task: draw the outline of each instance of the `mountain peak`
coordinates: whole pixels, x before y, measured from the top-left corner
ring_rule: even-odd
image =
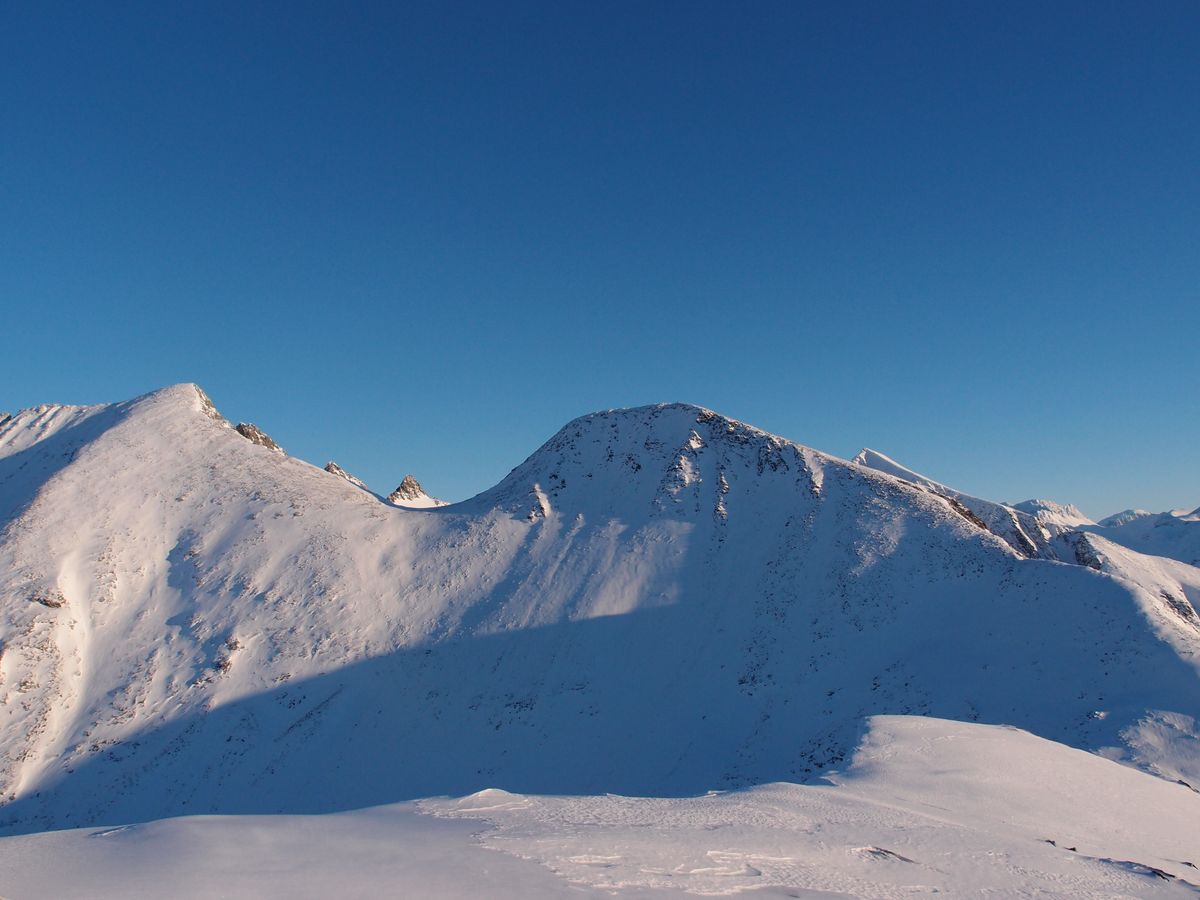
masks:
[[[504,509],[521,518],[533,512],[533,521],[541,521],[547,509],[560,517],[633,516],[726,520],[746,492],[755,493],[770,481],[778,491],[784,481],[799,486],[804,497],[819,491],[821,473],[829,457],[703,407],[684,403],[659,404],[597,411],[570,421],[499,483],[471,500],[472,505]]]
[[[1098,524],[1105,527],[1118,527],[1140,519],[1149,518],[1155,516],[1156,514],[1143,509],[1138,509],[1130,508],[1098,520]]]
[[[1073,504],[1061,504],[1054,501],[1043,499],[1030,499],[1012,505],[1014,509],[1031,515],[1044,524],[1049,524],[1072,528],[1084,525],[1092,525],[1096,524]]]
[[[885,473],[912,483],[934,490],[939,493],[950,490],[946,486],[902,465],[883,453],[869,448],[864,448],[852,458],[851,463]]]
[[[406,474],[397,488],[386,498],[392,505],[410,508],[430,508],[448,505],[445,501],[431,497],[426,493],[420,483],[410,474]]]

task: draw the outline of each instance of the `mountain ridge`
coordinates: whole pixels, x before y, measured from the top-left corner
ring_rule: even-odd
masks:
[[[1200,591],[1188,565],[1169,566],[1096,540],[1083,566],[1067,543],[1044,542],[1073,564],[1025,557],[948,497],[690,405],[671,404],[597,413],[572,420],[492,488],[463,502],[431,510],[397,509],[342,478],[243,438],[194,385],[177,385],[117,405],[24,418],[20,435],[0,425],[0,498],[15,498],[0,539],[0,601],[3,821],[10,832],[193,812],[318,811],[494,787],[526,791],[678,794],[815,776],[853,749],[864,716],[889,712],[1015,724],[1050,738],[1123,759],[1166,777],[1200,782],[1194,750],[1200,631],[1191,619]]]

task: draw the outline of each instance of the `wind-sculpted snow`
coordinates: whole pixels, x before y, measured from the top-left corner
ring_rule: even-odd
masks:
[[[461,504],[425,509],[396,508],[343,479],[245,439],[215,413],[195,386],[182,384],[117,406],[20,414],[0,432],[0,487],[12,513],[1,544],[4,827],[19,831],[203,812],[318,812],[490,788],[536,793],[626,793],[665,797],[816,776],[853,749],[866,716],[891,712],[1016,725],[1051,739],[1132,761],[1173,778],[1194,770],[1200,630],[1142,577],[1075,563],[1079,548],[1041,538],[1067,564],[1027,558],[964,511],[964,501],[791,443],[698,407],[673,405],[596,413],[571,423],[491,490]]]

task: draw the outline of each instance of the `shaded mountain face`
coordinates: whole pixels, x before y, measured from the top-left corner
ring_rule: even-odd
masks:
[[[1197,744],[1200,572],[1070,532],[1032,538],[1033,554],[1014,547],[1001,515],[917,483],[836,459],[694,406],[670,405],[597,413],[571,422],[494,488],[458,505],[415,509],[390,506],[352,483],[240,436],[194,385],[177,385],[113,407],[40,407],[0,425],[0,592],[4,727],[0,734],[1,820],[10,832],[203,812],[313,812],[496,787],[532,793],[620,793],[658,796],[813,777],[853,749],[866,715],[908,713],[1022,726],[1038,734],[1200,784]]]

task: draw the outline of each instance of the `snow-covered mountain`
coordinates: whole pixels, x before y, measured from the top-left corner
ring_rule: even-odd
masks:
[[[1058,529],[1069,529],[1096,524],[1072,504],[1061,504],[1050,500],[1040,499],[1030,499],[1012,505],[1014,509],[1032,516],[1042,523]]]
[[[672,796],[779,781],[804,781],[849,758],[871,715],[904,714],[1009,725],[1199,785],[1200,569],[1140,555],[1097,536],[1048,526],[1033,515],[881,468],[879,456],[848,463],[694,406],[668,405],[595,413],[570,423],[493,489],[451,507],[401,508],[231,428],[198,387],[178,385],[124,403],[92,407],[46,406],[18,413],[0,427],[0,561],[3,823],[9,833],[194,813],[311,813],[493,788],[532,793]]]
[[[1130,509],[1093,523],[1075,506],[1042,499],[1034,499],[1012,504],[997,503],[970,496],[908,469],[878,451],[864,449],[852,460],[857,464],[890,474],[960,503],[966,510],[980,517],[981,524],[1003,538],[1018,552],[1024,555],[1089,564],[1075,552],[1082,534],[1095,535],[1140,553],[1177,560],[1194,567],[1200,564],[1200,511],[1176,510],[1159,514]]]
[[[1051,539],[1062,531],[1056,523],[1043,520],[1035,511],[1018,509],[1008,505],[970,496],[910,470],[878,451],[864,448],[851,460],[855,464],[896,477],[946,499],[982,528],[1000,537],[1018,554],[1025,557],[1057,558],[1057,553],[1050,545]]]
[[[1142,510],[1129,510],[1103,519],[1093,531],[1140,553],[1169,557],[1200,567],[1200,509],[1192,510],[1176,510],[1160,513],[1149,513]]]

